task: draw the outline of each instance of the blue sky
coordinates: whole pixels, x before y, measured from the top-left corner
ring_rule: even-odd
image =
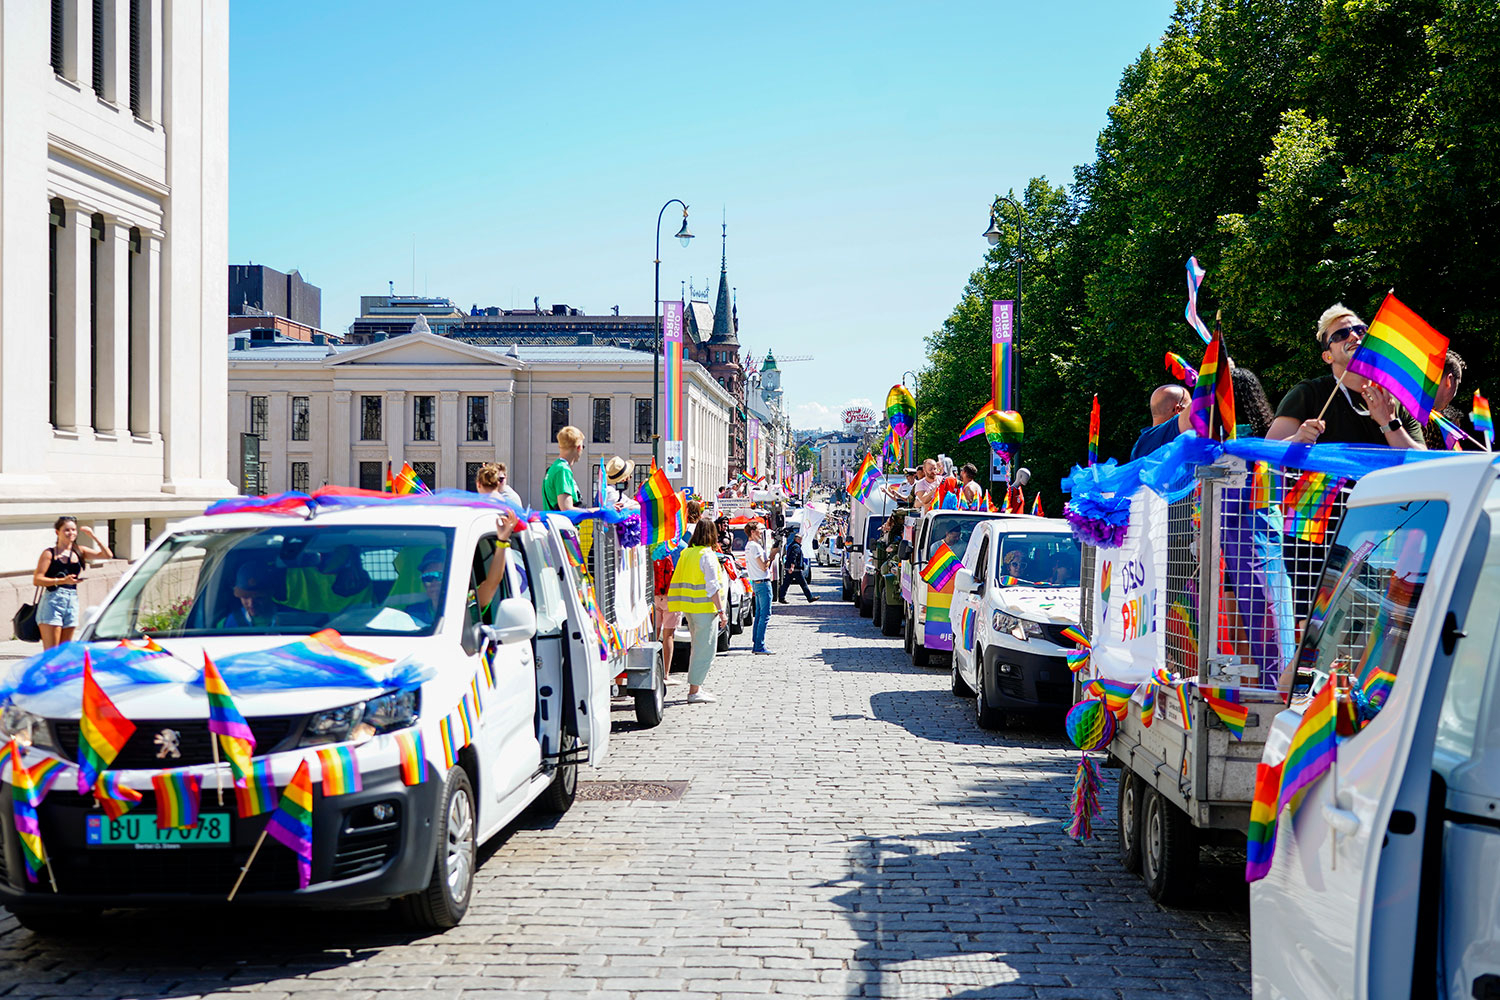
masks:
[[[1174,5],[1168,0],[1108,2],[641,4],[240,0],[231,8],[230,260],[297,270],[323,289],[323,325],[341,330],[357,315],[358,295],[396,290],[446,296],[463,306],[568,303],[590,314],[651,312],[655,212],[672,196],[689,202],[694,242],[679,248],[670,211],[663,223],[662,296],[678,293],[682,281],[717,285],[721,209],[727,219],[729,277],[738,292],[742,343],[757,354],[813,355],[813,361],[787,365],[784,382],[797,426],[830,426],[843,404],[880,399],[902,372],[922,366],[923,337],[943,322],[987,247],[981,238],[991,197],[1038,175],[1068,182],[1073,165],[1089,160],[1123,67],[1163,33]]]

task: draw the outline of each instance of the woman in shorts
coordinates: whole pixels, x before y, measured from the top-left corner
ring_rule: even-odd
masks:
[[[113,558],[113,552],[87,527],[79,528],[76,518],[64,515],[55,521],[56,544],[44,550],[39,557],[33,576],[33,584],[42,590],[36,617],[44,650],[72,640],[78,623],[77,585],[88,561]],[[85,548],[77,543],[81,530],[98,548]]]

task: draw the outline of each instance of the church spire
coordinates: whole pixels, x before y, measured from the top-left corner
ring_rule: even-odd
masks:
[[[716,304],[714,310],[713,329],[710,339],[711,343],[737,347],[736,324],[734,320],[734,306],[731,300],[730,288],[727,277],[727,221],[721,224],[721,272]]]

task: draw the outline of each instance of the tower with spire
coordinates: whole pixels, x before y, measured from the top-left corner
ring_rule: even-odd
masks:
[[[735,401],[729,440],[729,469],[731,475],[745,468],[747,423],[745,407],[746,369],[738,336],[737,304],[727,276],[727,221],[721,224],[721,270],[716,300],[710,310],[707,302],[690,301],[687,310],[688,357],[702,365]]]

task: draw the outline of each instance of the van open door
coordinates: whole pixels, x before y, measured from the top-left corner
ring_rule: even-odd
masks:
[[[587,750],[586,758],[591,765],[600,762],[607,751],[611,729],[611,688],[614,677],[611,660],[602,644],[593,613],[587,602],[598,600],[580,565],[582,546],[577,528],[564,518],[555,515],[549,519],[554,529],[551,534],[561,566],[561,579],[569,592],[570,605],[569,622],[570,653],[569,662],[569,701],[564,710],[564,718],[574,724],[580,742]],[[598,521],[594,531],[611,530]]]
[[[1371,474],[1358,485],[1330,551],[1297,661],[1299,683],[1310,677],[1316,690],[1335,669],[1348,672],[1364,692],[1389,691],[1358,730],[1340,741],[1334,766],[1306,788],[1294,810],[1283,802],[1271,870],[1251,889],[1252,973],[1256,997],[1402,997],[1431,992],[1442,876],[1443,779],[1433,764],[1439,717],[1456,656],[1489,656],[1500,606],[1500,586],[1477,587],[1485,566],[1500,572],[1500,546],[1491,545],[1491,517],[1500,513],[1494,470],[1484,457],[1444,459],[1441,477],[1424,463]],[[1294,708],[1278,715],[1267,743],[1269,760],[1288,746],[1301,714]],[[1491,865],[1485,899],[1493,902],[1497,866]],[[1490,622],[1483,637],[1466,631],[1485,619]],[[1471,884],[1464,897],[1478,899]]]

